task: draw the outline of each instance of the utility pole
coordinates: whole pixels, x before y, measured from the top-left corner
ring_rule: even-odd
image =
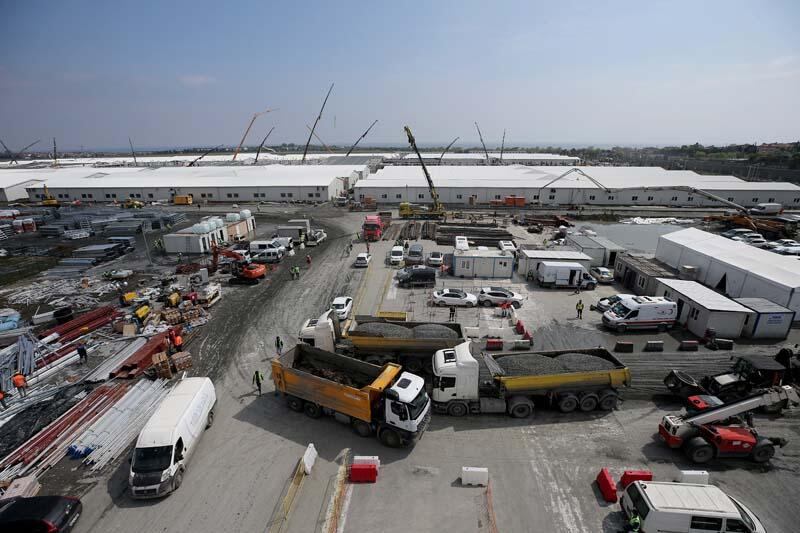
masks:
[[[483,147],[487,164],[488,166],[490,163],[490,159],[484,142],[482,136],[481,131],[479,127],[477,122],[475,122],[475,124],[477,131],[479,135],[479,138]]]
[[[53,141],[53,152],[54,166],[56,166],[58,165],[57,154],[56,139],[54,136]]]
[[[301,162],[305,162],[309,145],[314,134],[315,129],[318,123],[321,119],[323,111],[334,86],[334,84],[332,83],[327,93],[320,110],[318,115],[314,123],[313,127],[309,128],[310,132],[307,142],[305,146]]]

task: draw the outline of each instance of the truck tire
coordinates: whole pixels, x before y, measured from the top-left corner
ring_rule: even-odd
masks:
[[[611,391],[606,391],[601,393],[597,408],[599,410],[609,411],[615,409],[618,403],[618,396],[615,392]]]
[[[323,412],[320,406],[312,402],[306,402],[303,407],[304,413],[311,418],[318,418],[322,416]]]
[[[685,447],[685,452],[691,461],[697,464],[703,464],[709,462],[714,456],[714,449],[711,444],[701,437],[695,437],[688,442]]]
[[[302,412],[304,403],[302,399],[290,395],[286,397],[287,404],[290,409],[297,412]]]
[[[588,286],[587,284],[586,290],[595,290],[596,286],[595,284],[589,284]]]
[[[764,463],[769,461],[773,457],[775,453],[775,449],[772,443],[765,440],[757,444],[753,450],[752,454],[752,458],[754,462],[760,463]]]
[[[467,405],[462,402],[453,402],[448,405],[447,412],[449,416],[458,417],[462,417],[467,415],[469,411]]]
[[[616,331],[619,333],[623,333],[626,331],[627,327],[625,324],[621,324],[617,326],[616,327]]]
[[[362,420],[358,419],[353,419],[352,425],[354,432],[361,437],[368,437],[372,435],[372,427],[366,422]]]
[[[182,483],[183,475],[184,472],[182,468],[179,468],[175,475],[174,479],[173,477],[172,490],[174,491],[179,489]]]
[[[403,366],[408,371],[415,374],[420,372],[422,369],[424,364],[422,360],[418,358],[409,357],[404,359]]]
[[[397,448],[402,447],[402,440],[399,434],[394,430],[389,428],[385,428],[381,430],[379,437],[382,443],[388,447]]]
[[[516,418],[527,418],[532,415],[534,407],[530,399],[525,397],[517,396],[510,399],[508,403],[508,412],[511,417]]]
[[[593,393],[588,393],[580,397],[579,407],[582,412],[587,412],[592,411],[598,406],[599,400],[597,395]]]
[[[579,404],[578,398],[572,393],[560,396],[558,400],[558,406],[559,410],[563,413],[568,413],[574,411],[578,408]]]
[[[207,416],[207,419],[205,429],[209,429],[213,424],[214,417],[214,413],[213,409],[211,410],[210,410]]]

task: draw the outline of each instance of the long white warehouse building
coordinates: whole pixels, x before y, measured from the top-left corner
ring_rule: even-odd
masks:
[[[486,159],[487,153],[447,153],[443,155],[439,153],[420,153],[426,165],[471,166],[502,165],[549,166],[555,166],[576,165],[580,163],[580,158],[572,156],[566,156],[557,154],[520,152],[504,152],[501,157],[500,152],[488,152],[488,164]],[[414,153],[407,153],[392,157],[387,157],[386,161],[391,164],[408,166],[419,165],[419,157]]]
[[[299,201],[323,202],[337,196],[369,173],[366,165],[276,165],[269,166],[125,168],[81,168],[4,171],[0,171],[0,177],[6,172],[25,173],[32,179],[44,179],[26,187],[29,199],[36,201],[44,197],[44,185],[48,187],[49,193],[58,199],[70,201],[103,202],[132,198],[144,200],[168,200],[174,195],[192,195],[195,202],[280,201],[286,202]]]
[[[725,207],[722,203],[699,194],[674,188],[696,188],[743,206],[754,206],[760,203],[780,203],[788,207],[800,208],[800,187],[791,183],[775,182],[748,182],[732,176],[701,175],[691,171],[668,170],[658,167],[558,167],[513,165],[509,166],[434,166],[429,169],[441,201],[451,205],[471,205],[486,204],[510,196],[525,197],[526,204],[557,205],[650,205],[712,207]],[[430,193],[421,166],[386,166],[355,185],[356,200],[372,197],[379,203],[395,203],[405,201],[424,204],[431,203]]]

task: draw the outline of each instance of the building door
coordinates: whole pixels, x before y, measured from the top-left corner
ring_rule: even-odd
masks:
[[[723,274],[723,275],[719,282],[716,284],[715,289],[725,294],[727,294],[726,286],[727,284],[727,280],[726,278],[727,274]]]
[[[680,298],[678,298],[677,305],[677,312],[676,319],[679,320],[681,319],[682,310],[685,304],[684,300]]]

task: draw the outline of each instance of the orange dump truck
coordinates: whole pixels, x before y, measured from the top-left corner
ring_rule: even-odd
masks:
[[[338,421],[348,424],[360,437],[377,436],[383,444],[392,447],[399,447],[413,444],[422,436],[430,421],[431,404],[422,378],[401,369],[397,364],[389,363],[381,367],[303,344],[299,344],[272,361],[272,376],[276,390],[284,396],[290,409],[303,412],[311,418],[318,418],[325,414],[334,416]]]

